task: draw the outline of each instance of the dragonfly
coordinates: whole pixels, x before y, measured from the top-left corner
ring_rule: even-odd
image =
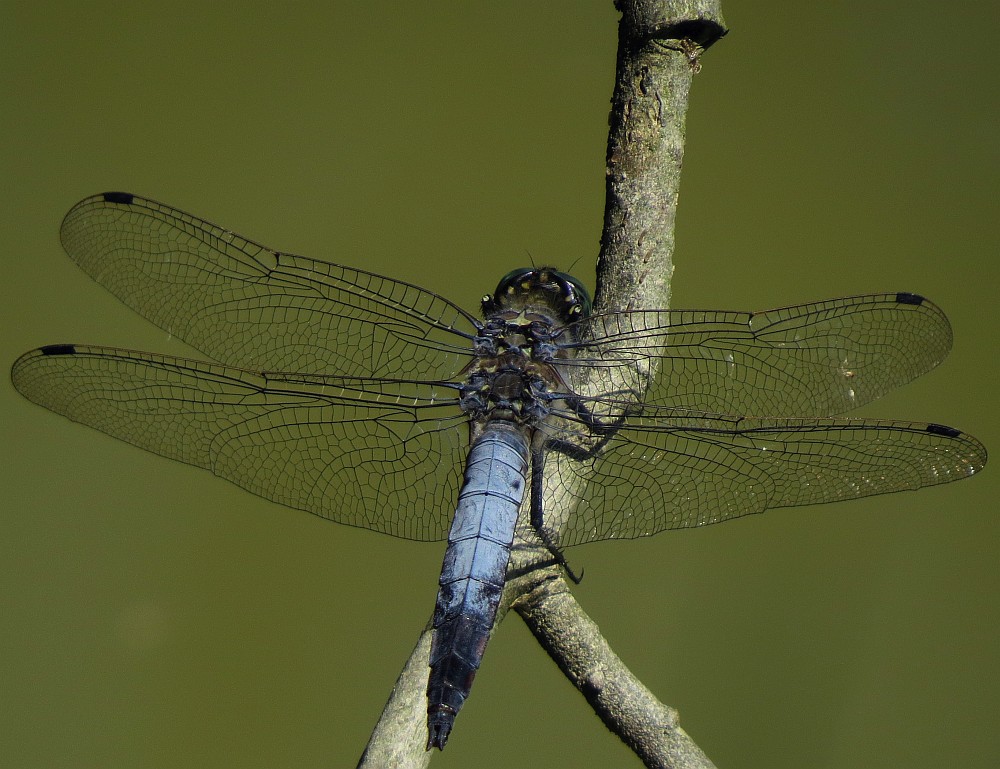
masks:
[[[475,314],[428,290],[372,272],[277,251],[172,207],[130,193],[110,192],[83,199],[68,212],[60,228],[63,248],[84,271],[139,314],[207,356],[205,361],[77,343],[48,345],[24,354],[12,366],[12,383],[30,401],[157,454],[204,468],[262,497],[336,522],[412,540],[447,540],[434,614],[427,692],[428,749],[444,747],[478,670],[494,623],[514,542],[532,542],[568,571],[563,548],[601,540],[637,538],[672,529],[703,526],[774,508],[832,502],[947,483],[977,474],[988,460],[984,445],[961,430],[939,424],[837,417],[932,369],[946,357],[953,339],[949,321],[936,304],[907,291],[841,298],[760,312],[657,310],[596,313],[581,281],[554,268],[520,268],[505,275]]]

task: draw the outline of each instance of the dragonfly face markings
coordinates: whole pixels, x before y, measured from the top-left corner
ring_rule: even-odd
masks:
[[[65,216],[60,237],[71,259],[125,303],[215,362],[79,344],[54,344],[24,354],[11,368],[14,387],[35,403],[148,450],[202,467],[261,496],[332,520],[412,540],[448,540],[436,604],[428,692],[428,747],[443,747],[472,683],[492,628],[515,533],[536,536],[561,563],[561,548],[592,541],[645,536],[669,529],[700,526],[774,508],[843,500],[960,480],[980,471],[988,458],[981,442],[954,428],[928,423],[830,417],[869,402],[940,364],[951,347],[951,329],[943,313],[927,299],[907,292],[850,297],[760,312],[658,310],[593,314],[589,296],[579,281],[554,269],[512,270],[481,303],[482,320],[433,292],[363,270],[280,252],[169,206],[127,193],[106,193],[82,200]]]

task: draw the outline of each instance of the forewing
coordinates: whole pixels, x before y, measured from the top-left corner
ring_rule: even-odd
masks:
[[[276,251],[169,206],[126,193],[106,193],[82,200],[64,217],[60,237],[69,256],[95,280],[144,317],[221,363],[251,370],[290,371],[344,376],[449,379],[469,361],[473,318],[451,302],[415,286],[364,271]]]
[[[457,498],[467,446],[468,429],[450,388],[420,383],[325,377],[273,377],[225,366],[119,349],[65,345],[54,345],[29,352],[16,361],[11,372],[14,385],[27,398],[47,408],[157,454],[202,467],[262,497],[342,523],[415,540],[438,540],[445,535]]]
[[[643,400],[644,404],[724,414],[763,417],[826,417],[858,407],[934,368],[946,357],[952,342],[951,326],[939,308],[918,294],[890,293],[843,298],[756,313],[716,311],[662,311],[617,313],[594,318],[587,334],[592,339],[571,347],[578,359],[566,365],[598,372],[611,388],[615,378],[629,388],[642,389],[644,378],[635,373],[656,370]]]
[[[924,423],[860,420],[815,420],[729,418],[664,408],[646,410],[619,429],[597,457],[581,461],[554,450],[547,454],[546,515],[562,509],[567,497],[577,506],[565,521],[548,519],[565,546],[598,540],[647,536],[664,530],[705,525],[775,508],[832,502],[944,483],[968,477],[984,467],[987,451],[975,438],[952,428]],[[558,437],[560,430],[549,427],[552,437]]]

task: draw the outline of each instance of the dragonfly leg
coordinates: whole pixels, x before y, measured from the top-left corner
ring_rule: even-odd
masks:
[[[565,556],[556,543],[555,539],[545,526],[542,501],[543,493],[543,477],[545,448],[537,450],[532,450],[531,459],[530,523],[555,561],[575,584],[579,584],[584,576],[582,570],[578,576],[570,566]]]
[[[624,409],[621,414],[611,421],[604,422],[594,415],[591,409],[586,406],[580,398],[567,398],[566,401],[571,407],[574,412],[591,430],[592,434],[600,437],[591,447],[585,447],[573,442],[555,438],[550,438],[547,442],[545,448],[549,450],[555,450],[577,461],[583,461],[598,456],[609,441],[613,439],[628,417],[636,415],[639,411],[639,406],[634,404]]]

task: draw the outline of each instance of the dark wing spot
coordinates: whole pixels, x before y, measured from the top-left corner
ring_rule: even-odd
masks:
[[[40,352],[44,355],[71,355],[76,354],[75,345],[69,344],[56,344],[45,346],[40,348]]]
[[[926,431],[933,434],[951,438],[955,438],[961,435],[961,431],[957,429],[948,426],[931,423],[926,426]]]
[[[907,292],[898,292],[896,295],[896,301],[901,304],[920,305],[925,301],[924,297],[918,294]]]
[[[106,202],[122,204],[128,205],[132,204],[134,198],[134,194],[123,192],[103,192],[103,198]]]

